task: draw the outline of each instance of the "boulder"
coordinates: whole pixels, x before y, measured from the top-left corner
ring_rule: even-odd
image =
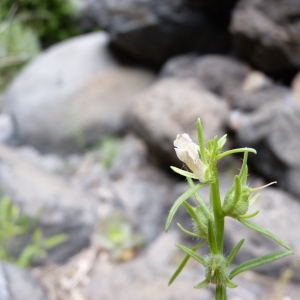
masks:
[[[205,55],[201,56],[191,55],[184,55],[172,58],[166,62],[161,71],[161,77],[195,78],[198,81],[207,89],[212,92],[223,97],[229,97],[241,89],[244,81],[250,70],[248,66],[241,62],[233,58],[219,55]]]
[[[48,298],[46,293],[44,289],[36,278],[28,271],[24,269],[21,269],[7,262],[0,262],[0,300],[22,300],[26,299],[37,300],[47,300]]]
[[[43,171],[39,168],[29,163],[14,149],[3,145],[0,145],[0,186],[3,193],[9,196],[14,203],[21,207],[25,214],[38,220],[38,225],[42,230],[44,237],[52,236],[56,234],[63,233],[67,234],[67,241],[50,250],[48,256],[41,262],[46,263],[60,262],[65,261],[88,245],[90,236],[96,223],[96,215],[95,204],[91,198],[57,176]],[[18,242],[12,251],[17,256],[28,241],[26,238],[24,245],[23,241]]]
[[[253,113],[247,114],[240,113],[232,115],[230,122],[237,132],[236,139],[238,145],[242,147],[254,147],[257,151],[257,155],[250,157],[251,165],[255,167],[256,171],[263,175],[271,181],[276,180],[279,186],[285,188],[296,196],[300,196],[300,190],[299,186],[300,174],[299,138],[300,126],[299,120],[300,118],[300,108],[299,104],[294,102],[282,103],[277,102],[272,105],[265,105]]]
[[[210,139],[217,135],[222,136],[224,133],[224,125],[227,119],[228,113],[228,109],[225,102],[220,98],[209,92],[200,86],[196,80],[190,79],[171,78],[159,81],[154,85],[135,99],[130,111],[128,112],[127,121],[128,126],[138,135],[144,139],[150,148],[150,154],[159,159],[162,164],[167,165],[174,163],[178,165],[179,161],[176,156],[174,149],[173,142],[177,134],[186,132],[190,134],[193,140],[197,141],[196,123],[197,117],[201,118],[206,136],[205,139]]]
[[[229,37],[227,29],[223,24],[216,24],[210,17],[203,13],[201,5],[198,3],[186,0],[179,0],[175,1],[165,0],[152,0],[148,1],[130,0],[122,0],[118,1],[106,0],[89,0],[86,4],[84,11],[81,18],[83,23],[87,26],[104,28],[110,35],[112,45],[139,60],[157,66],[159,66],[172,56],[191,51],[198,51],[202,53],[218,53],[223,52],[229,47]]]
[[[231,30],[235,52],[241,57],[252,63],[258,69],[272,75],[287,74],[300,68],[300,20],[299,16],[300,10],[300,2],[297,0],[281,0],[277,1],[275,6],[273,0],[241,0],[234,9],[231,22]]]
[[[29,144],[45,152],[54,151],[64,153],[77,150],[87,145],[94,143],[104,136],[114,134],[122,130],[122,122],[126,108],[132,97],[151,83],[154,75],[149,71],[138,68],[130,68],[119,65],[107,48],[108,38],[105,33],[94,33],[74,38],[55,45],[40,55],[22,70],[9,87],[6,94],[6,101],[5,110],[12,116],[15,127],[15,139],[20,143]]]

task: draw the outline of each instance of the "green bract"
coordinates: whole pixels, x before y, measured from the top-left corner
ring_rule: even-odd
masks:
[[[216,137],[205,144],[204,136],[200,119],[198,119],[197,124],[199,145],[195,144],[186,133],[178,135],[174,143],[176,153],[179,159],[187,165],[189,171],[171,167],[173,171],[185,177],[189,184],[190,189],[188,190],[176,200],[169,213],[167,220],[165,229],[168,230],[174,216],[181,205],[183,205],[192,219],[193,231],[183,228],[180,224],[176,224],[185,234],[202,239],[200,243],[191,249],[181,245],[176,246],[187,254],[169,281],[169,285],[175,280],[191,257],[201,264],[205,269],[205,278],[194,287],[199,289],[204,287],[209,284],[214,284],[216,287],[216,299],[223,300],[227,299],[226,292],[226,288],[234,288],[238,286],[230,280],[240,273],[253,268],[287,256],[293,253],[292,249],[285,243],[269,231],[247,220],[257,215],[259,211],[253,213],[247,214],[249,208],[258,198],[259,194],[251,195],[264,187],[256,188],[250,188],[247,184],[248,170],[247,163],[248,153],[252,153],[256,154],[256,150],[249,148],[240,148],[222,152],[222,149],[226,142],[226,135],[220,138]],[[243,239],[235,246],[227,257],[224,255],[223,250],[225,217],[232,217],[244,225],[272,239],[287,250],[268,254],[245,262],[230,271],[230,266],[245,240]],[[235,176],[234,180],[223,201],[221,201],[219,187],[217,166],[217,162],[225,156],[240,152],[244,152],[244,157],[242,167],[239,174]],[[204,202],[199,193],[199,192],[204,185],[210,185],[210,193],[209,206]],[[207,242],[210,249],[211,253],[205,258],[198,254],[197,250]],[[196,205],[191,205],[188,201],[192,195],[196,201]],[[195,184],[193,180],[201,181]]]

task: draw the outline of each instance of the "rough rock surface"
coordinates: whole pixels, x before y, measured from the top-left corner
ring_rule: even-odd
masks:
[[[160,65],[170,57],[182,53],[192,51],[199,51],[202,53],[217,53],[224,52],[227,48],[229,44],[229,37],[226,26],[214,23],[208,16],[204,14],[200,5],[192,1],[184,0],[171,1],[169,0],[152,0],[148,1],[132,0],[123,0],[119,1],[105,0],[97,1],[91,0],[87,2],[83,19],[89,19],[91,24],[93,23],[108,31],[112,42],[116,47],[136,58],[142,61],[156,65]]]
[[[255,157],[250,157],[250,161],[258,172],[271,180],[277,180],[279,185],[285,188],[294,194],[300,196],[300,190],[299,186],[300,174],[299,136],[300,128],[299,118],[300,114],[300,107],[298,103],[291,102],[289,103],[274,103],[274,105],[266,105],[254,112],[249,114],[241,114],[232,117],[231,122],[237,131],[237,142],[239,146],[254,147],[258,152]]]
[[[194,79],[185,79],[172,78],[160,81],[136,98],[127,117],[127,122],[133,131],[144,139],[150,148],[150,154],[155,155],[163,164],[167,164],[171,162],[179,164],[174,149],[173,142],[177,134],[185,132],[189,133],[194,141],[197,141],[197,136],[195,122],[199,116],[203,124],[206,139],[212,138],[216,135],[222,136],[224,133],[224,125],[227,119],[228,113],[226,103],[216,96],[202,88]]]
[[[257,68],[269,74],[276,75],[282,74],[299,69],[300,65],[300,20],[299,16],[300,10],[300,2],[297,0],[281,0],[277,1],[275,6],[273,0],[242,0],[237,5],[233,13],[231,24],[231,30],[234,40],[234,47],[237,54],[243,58],[249,61]]]
[[[44,289],[40,284],[37,279],[26,270],[18,268],[12,264],[5,262],[0,262],[0,300],[21,300],[25,299],[40,300],[47,300],[48,298]]]
[[[230,96],[242,88],[243,83],[250,70],[248,66],[231,57],[216,55],[206,55],[202,56],[190,55],[184,55],[172,58],[166,62],[161,71],[161,77],[195,78],[200,83],[207,89],[216,94],[225,97]]]
[[[43,151],[70,152],[97,141],[103,136],[113,134],[122,130],[122,122],[126,108],[133,96],[151,83],[154,75],[149,71],[136,68],[130,68],[119,65],[108,50],[108,36],[103,33],[95,33],[78,37],[55,45],[39,56],[22,70],[9,87],[6,96],[6,103],[5,110],[13,117],[15,128],[15,137],[18,142],[24,143],[34,146]]]

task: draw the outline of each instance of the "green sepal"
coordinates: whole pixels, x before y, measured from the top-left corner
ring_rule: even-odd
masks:
[[[198,118],[197,123],[197,128],[198,138],[199,146],[201,157],[202,160],[205,165],[207,165],[207,159],[206,154],[205,143],[203,131],[202,124],[200,118]]]
[[[199,238],[200,237],[196,234],[187,230],[179,223],[177,223],[177,225],[182,231],[188,235]]]
[[[169,167],[176,173],[180,175],[184,176],[188,178],[198,179],[198,178],[194,173],[183,170],[173,166]]]
[[[234,288],[238,287],[238,285],[229,279],[228,279],[226,283],[226,286],[229,288]]]
[[[206,279],[202,281],[193,287],[196,289],[201,289],[205,287],[206,287],[209,283]]]
[[[240,215],[239,218],[246,219],[252,218],[256,216],[261,211],[258,210],[250,214],[246,215]]]
[[[195,186],[187,191],[176,200],[172,207],[170,211],[166,222],[165,231],[167,232],[169,228],[173,218],[180,205],[189,198],[201,188],[204,184],[203,184],[200,183]]]
[[[241,183],[240,179],[238,175],[236,175],[234,181],[233,189],[230,188],[229,192],[226,195],[223,205],[223,211],[225,215],[231,215],[233,214],[233,210],[235,210],[241,197],[241,189],[242,191]]]
[[[210,218],[208,221],[208,244],[213,254],[217,254],[219,253],[217,245],[216,240],[215,232],[212,220]]]
[[[168,283],[168,285],[171,285],[173,282],[178,276],[181,272],[183,268],[184,268],[190,257],[191,256],[187,254],[182,261],[170,279]],[[195,251],[199,249],[201,247],[206,243],[206,240],[198,244],[191,249],[194,251]]]
[[[223,135],[218,141],[218,151],[220,151],[223,147],[225,144],[227,140],[227,134]]]
[[[292,250],[290,246],[289,246],[284,242],[269,231],[245,219],[239,218],[238,217],[238,221],[242,223],[244,225],[267,236],[282,246],[286,249],[288,250]]]
[[[252,197],[249,201],[249,206],[252,206],[258,199],[260,195],[261,194],[256,194],[256,195]]]
[[[241,239],[243,240],[240,240],[230,253],[226,260],[226,266],[229,267],[232,262],[242,246],[245,241],[245,239]]]
[[[205,259],[203,258],[198,254],[192,250],[182,245],[178,244],[176,244],[177,247],[193,258],[205,267]]]
[[[281,251],[272,253],[253,259],[241,264],[235,268],[230,272],[229,277],[231,279],[235,277],[237,275],[243,272],[254,268],[263,265],[274,261],[285,257],[294,253],[293,252],[292,250],[288,250],[290,251]]]

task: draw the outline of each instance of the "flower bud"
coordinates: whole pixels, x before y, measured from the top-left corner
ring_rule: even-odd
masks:
[[[205,182],[206,180],[205,175],[207,168],[207,166],[202,162],[200,158],[198,148],[199,150],[199,146],[194,143],[193,143],[188,134],[184,133],[185,134],[178,134],[176,139],[174,142],[174,146],[177,148],[174,148],[179,159],[186,164],[191,171],[197,176],[200,182]]]

